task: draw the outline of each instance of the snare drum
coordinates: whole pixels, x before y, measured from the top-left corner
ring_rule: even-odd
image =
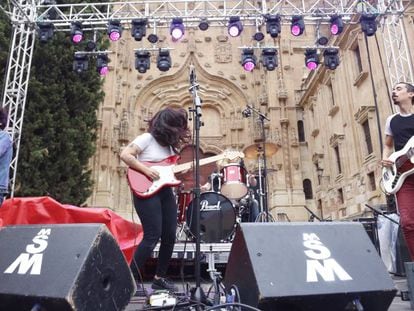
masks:
[[[221,176],[222,180],[220,192],[228,198],[237,200],[247,195],[248,191],[247,182],[247,173],[246,169],[238,164],[231,164],[224,167],[221,171]]]
[[[192,191],[181,191],[178,193],[177,200],[178,211],[177,218],[177,223],[180,224],[184,223],[187,208],[192,199],[193,194]]]
[[[228,241],[235,229],[236,221],[236,212],[231,201],[219,193],[211,192],[205,192],[200,195],[200,241],[207,243],[215,243]],[[194,238],[196,235],[196,228],[195,224],[196,220],[196,206],[193,200],[188,206],[186,216],[187,223],[190,233]]]

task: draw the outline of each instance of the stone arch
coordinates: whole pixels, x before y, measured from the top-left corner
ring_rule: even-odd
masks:
[[[168,105],[185,108],[190,108],[193,104],[193,99],[192,95],[189,91],[189,71],[190,65],[194,66],[198,84],[199,84],[198,94],[202,101],[201,109],[202,111],[202,121],[207,125],[201,128],[200,135],[202,141],[201,146],[214,153],[219,153],[229,143],[226,139],[226,135],[229,131],[229,121],[234,122],[235,116],[239,115],[242,120],[241,111],[248,102],[248,98],[239,86],[229,80],[219,76],[211,74],[200,65],[197,58],[194,53],[190,53],[188,57],[181,67],[174,73],[170,75],[164,75],[146,84],[137,95],[134,107],[138,118],[143,120],[149,118],[157,111]],[[145,127],[141,125],[141,130]],[[220,145],[219,149],[216,145]]]

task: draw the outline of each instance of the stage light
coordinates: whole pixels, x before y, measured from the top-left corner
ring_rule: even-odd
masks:
[[[344,26],[343,21],[341,16],[337,15],[333,15],[330,19],[330,24],[331,22],[330,28],[331,34],[334,35],[338,35],[342,33]]]
[[[319,62],[319,58],[316,49],[307,49],[305,52],[305,61],[306,67],[310,70],[315,70],[318,66]]]
[[[157,58],[157,67],[159,70],[164,72],[169,70],[171,67],[171,59],[169,50],[165,49],[160,49]]]
[[[302,16],[296,15],[294,16],[292,16],[291,23],[291,31],[292,35],[296,36],[300,36],[304,31],[305,30],[305,26],[304,21]]]
[[[245,48],[247,49],[243,49],[241,56],[241,63],[245,71],[249,71],[250,72],[255,68],[256,64],[256,57],[254,54],[254,50],[251,48]]]
[[[78,21],[74,21],[76,22],[72,22],[71,27],[71,36],[72,42],[76,44],[83,40],[83,36],[82,23]]]
[[[198,26],[200,30],[205,31],[209,28],[209,23],[207,19],[206,18],[202,18]]]
[[[88,60],[87,55],[83,54],[75,54],[74,57],[73,66],[73,70],[78,73],[80,73],[87,70],[88,68]]]
[[[375,33],[377,29],[376,16],[375,14],[362,14],[360,19],[361,27],[362,31],[367,35],[365,36],[373,36]]]
[[[139,73],[145,73],[150,67],[150,52],[148,51],[144,51],[140,50],[142,51],[136,51],[135,54],[135,69],[138,70]]]
[[[158,43],[158,36],[155,34],[149,34],[147,38],[149,42],[155,44],[157,41]]]
[[[108,23],[107,35],[108,34],[110,40],[113,41],[117,41],[121,38],[122,34],[122,27],[120,21],[112,20]]]
[[[170,33],[172,37],[173,41],[177,41],[181,39],[184,35],[185,29],[184,27],[182,18],[173,18],[173,19],[170,25]]]
[[[281,31],[280,18],[280,16],[278,15],[269,15],[265,17],[266,21],[266,30],[269,35],[273,38],[277,38]]]
[[[268,71],[273,71],[278,65],[277,54],[277,50],[274,48],[266,48],[262,50],[261,60],[263,65],[267,70]]]
[[[41,22],[37,23],[38,28],[38,32],[39,40],[41,43],[45,43],[53,37],[54,31],[54,26],[52,23],[48,22]]]
[[[228,25],[228,34],[232,37],[236,37],[240,35],[243,29],[243,26],[238,16],[234,16],[230,17]]]
[[[109,59],[107,55],[105,54],[98,54],[97,58],[97,62],[96,67],[97,71],[101,76],[105,76],[109,71],[108,65]]]
[[[131,21],[132,24],[131,31],[132,38],[133,36],[136,41],[141,41],[144,36],[145,38],[146,34],[147,19],[135,19]]]
[[[336,69],[339,64],[340,63],[338,54],[339,50],[334,48],[329,48],[325,50],[323,54],[324,56],[324,65],[330,69],[331,70],[332,70]]]
[[[263,40],[265,36],[264,35],[262,32],[259,31],[257,32],[253,35],[253,39],[256,41],[258,41],[258,42]]]
[[[328,44],[329,40],[327,37],[323,36],[322,36],[320,37],[319,37],[317,41],[318,45],[324,46]]]
[[[89,52],[95,51],[96,47],[96,42],[95,42],[92,40],[88,40],[86,43],[85,50]]]

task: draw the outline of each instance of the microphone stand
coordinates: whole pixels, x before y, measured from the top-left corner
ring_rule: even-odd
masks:
[[[191,299],[196,302],[203,303],[206,301],[206,297],[201,287],[200,266],[200,259],[201,255],[200,246],[200,191],[200,164],[199,166],[200,158],[199,152],[200,142],[200,127],[202,126],[201,117],[202,116],[201,109],[201,100],[197,93],[198,88],[199,86],[197,82],[194,67],[190,65],[190,86],[189,90],[193,97],[193,108],[189,110],[194,114],[193,122],[195,133],[194,143],[195,145],[195,176],[194,199],[196,208],[195,209],[196,246],[195,255],[195,269],[196,287],[191,289]]]
[[[266,151],[266,138],[265,133],[264,120],[271,121],[262,113],[260,111],[249,105],[247,105],[247,109],[256,113],[258,116],[261,126],[261,138],[262,142],[263,172],[263,188],[259,186],[260,190],[262,191],[260,194],[262,206],[261,210],[261,214],[264,213],[265,215],[265,221],[269,223],[268,203],[267,194],[268,196],[267,185],[267,174]],[[261,183],[261,176],[259,176],[259,183]],[[273,217],[271,217],[271,220],[274,221]],[[259,175],[261,171],[259,168]],[[260,159],[259,164],[260,166]]]
[[[322,221],[324,220],[319,217],[306,206],[303,207],[311,214],[311,217],[315,218],[321,222]]]
[[[391,218],[381,211],[367,204],[364,205],[373,211],[373,212],[382,216],[389,220],[395,224],[399,226],[400,225],[399,222],[398,222]]]

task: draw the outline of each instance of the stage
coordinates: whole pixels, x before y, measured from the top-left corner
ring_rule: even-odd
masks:
[[[195,287],[194,270],[194,260],[190,260],[194,255],[194,251],[190,248],[194,246],[194,243],[185,250],[184,243],[178,243],[174,250],[174,258],[172,261],[170,272],[175,285],[180,289],[179,296],[183,304],[184,301],[190,304],[190,290]],[[401,291],[407,291],[407,281],[405,277],[391,274],[390,275],[398,291],[387,311],[404,311],[413,310],[410,305],[410,301],[405,301],[401,299]],[[227,262],[224,262],[224,258],[228,257],[229,253],[226,249],[231,246],[231,242],[226,245],[206,245],[201,249],[213,250],[217,250],[216,258],[220,259],[217,263],[217,271],[224,275]],[[138,290],[136,294],[131,299],[125,311],[152,310],[148,303],[148,299],[142,290]],[[214,287],[208,272],[208,264],[203,259],[201,265],[201,287],[206,294],[210,292],[210,296],[214,296],[211,292]],[[146,268],[146,272],[144,286],[148,295],[154,292],[151,288],[151,280],[156,262],[156,258],[152,258]],[[163,308],[157,308],[157,310],[196,310],[187,306],[179,307],[168,306]],[[183,279],[180,275],[181,270],[185,271],[185,276]],[[203,253],[201,258],[207,258],[207,253]],[[205,309],[211,308],[211,306],[205,306]],[[215,310],[229,310],[223,308]]]
[[[235,231],[222,242],[200,243],[200,274],[195,273],[196,246],[191,235],[185,230],[178,232],[168,276],[177,284],[179,290],[174,296],[164,293],[153,298],[152,306],[181,310],[191,310],[190,292],[197,282],[207,298],[202,300],[202,310],[216,309],[223,303],[242,303],[254,310],[349,310],[362,304],[365,310],[409,310],[410,303],[399,298],[400,291],[407,288],[405,279],[390,274],[361,222],[271,222],[245,223],[241,222],[235,227]],[[76,307],[67,310],[93,310],[84,305],[100,306],[98,310],[147,310],[147,299],[140,284],[144,286],[148,295],[152,292],[150,287],[158,257],[158,245],[154,250],[142,274],[142,283],[138,275],[132,275],[129,267],[132,257],[132,250],[140,241],[136,238],[141,229],[105,209],[91,209],[60,205],[49,198],[8,200],[0,211],[0,215],[4,226],[0,232],[0,245],[2,254],[0,264],[0,302],[4,306],[31,306],[39,304],[47,309],[52,303],[66,306],[77,298]],[[214,239],[207,229],[203,239]],[[134,289],[138,282],[138,292]]]

